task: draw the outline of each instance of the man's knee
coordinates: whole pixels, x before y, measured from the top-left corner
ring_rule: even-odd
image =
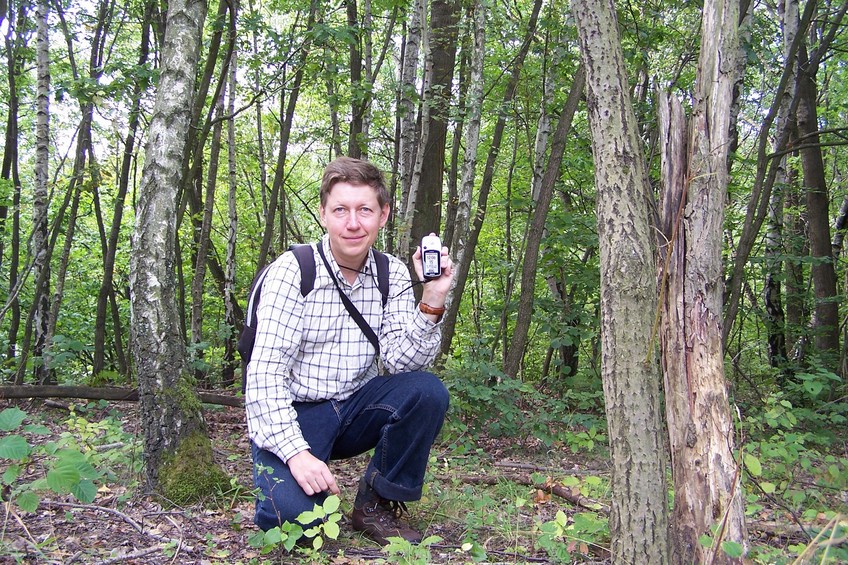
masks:
[[[315,504],[323,504],[323,496],[308,497],[295,483],[290,489],[282,488],[268,490],[259,485],[259,494],[257,495],[254,522],[259,528],[265,531],[287,522],[292,524],[298,523],[305,529],[315,524],[317,521],[303,523],[297,519],[304,511],[313,510]]]

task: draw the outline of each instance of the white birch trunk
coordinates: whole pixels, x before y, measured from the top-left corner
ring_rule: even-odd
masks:
[[[50,271],[48,241],[49,184],[49,149],[50,145],[49,112],[49,102],[50,90],[48,1],[41,0],[36,4],[37,46],[37,92],[35,178],[33,201],[33,235],[32,240],[33,272],[36,282],[34,301],[33,333],[35,338],[33,350],[35,357],[43,357],[35,370],[36,381],[42,384],[47,384],[51,381],[47,367],[49,363],[48,346],[49,320],[50,310],[49,301]]]
[[[133,349],[137,372],[148,485],[154,488],[158,487],[160,465],[167,454],[174,451],[182,439],[203,424],[198,405],[186,401],[185,395],[193,393],[185,381],[186,351],[178,317],[175,270],[176,210],[176,195],[181,182],[183,156],[188,135],[201,37],[206,13],[206,0],[173,0],[169,7],[160,78],[145,151],[145,159],[139,191],[130,268],[130,281]]]
[[[448,243],[450,249],[456,263],[461,263],[464,258],[470,223],[476,167],[481,125],[481,113],[484,86],[483,73],[485,54],[487,6],[481,0],[477,0],[474,5],[473,22],[473,47],[470,68],[469,88],[467,96],[465,129],[464,134],[465,146],[453,242]],[[446,302],[448,309],[454,298],[451,291]]]

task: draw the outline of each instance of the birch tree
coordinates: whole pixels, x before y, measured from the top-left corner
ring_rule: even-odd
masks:
[[[33,354],[38,361],[35,370],[36,381],[41,384],[51,384],[53,380],[46,367],[48,363],[44,357],[48,343],[50,306],[49,302],[50,272],[48,241],[49,177],[50,132],[49,107],[50,88],[48,0],[40,0],[36,5],[37,37],[37,67],[35,179],[33,202],[33,233],[32,240],[33,272],[36,283],[33,305],[33,330],[35,337],[33,348]],[[25,355],[21,363],[21,368],[26,366]]]
[[[177,461],[176,453],[192,437],[205,437],[205,426],[187,369],[184,337],[181,333],[176,298],[175,255],[177,193],[181,184],[182,163],[188,137],[202,32],[206,11],[206,0],[177,0],[169,4],[162,56],[161,70],[145,153],[145,159],[139,191],[130,268],[132,343],[136,366],[141,414],[147,485],[152,488],[159,488],[166,471],[166,463]]]

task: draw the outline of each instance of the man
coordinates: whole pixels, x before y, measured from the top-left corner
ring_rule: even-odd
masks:
[[[313,249],[316,266],[314,288],[305,298],[300,291],[301,270],[292,253],[285,253],[269,266],[261,291],[254,348],[246,372],[245,405],[254,466],[254,480],[261,493],[256,502],[255,523],[265,531],[286,521],[294,523],[297,515],[341,490],[327,464],[330,459],[348,458],[375,449],[359,484],[351,519],[353,527],[383,545],[393,535],[418,544],[422,535],[400,519],[406,502],[420,499],[429,450],[441,427],[448,404],[448,392],[436,376],[423,370],[437,356],[441,338],[440,323],[454,271],[447,248],[442,248],[442,276],[424,283],[421,302],[416,306],[408,268],[396,257],[389,256],[389,295],[384,307],[377,281],[372,247],[389,216],[389,197],[381,171],[369,162],[341,157],[327,166],[321,183],[319,217],[327,233]],[[380,359],[387,375],[379,375],[376,351],[344,305],[339,294],[344,291],[379,337]],[[421,281],[420,248],[414,254],[416,274]],[[331,270],[326,269],[319,245]]]

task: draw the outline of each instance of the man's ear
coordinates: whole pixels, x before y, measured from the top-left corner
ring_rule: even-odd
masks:
[[[322,227],[326,227],[325,216],[325,209],[323,205],[319,205],[319,222]]]
[[[388,220],[390,216],[390,205],[387,203],[382,207],[381,211],[381,215],[380,228],[384,227]]]

